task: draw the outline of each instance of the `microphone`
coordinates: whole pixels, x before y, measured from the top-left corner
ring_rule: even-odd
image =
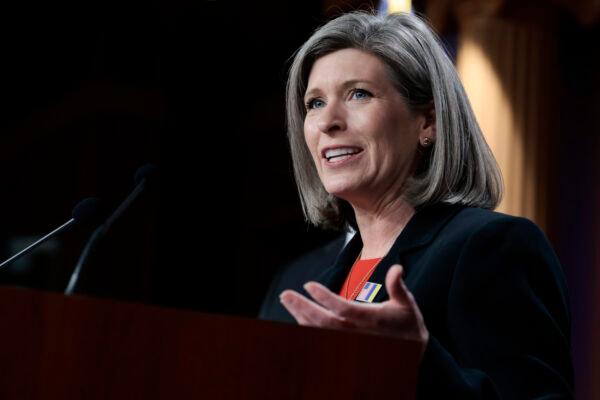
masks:
[[[134,176],[134,189],[130,194],[120,205],[105,223],[105,230],[112,226],[116,220],[120,217],[140,195],[151,180],[155,179],[159,173],[159,168],[153,164],[146,164],[138,168]]]
[[[13,261],[23,256],[31,251],[53,236],[65,230],[75,224],[81,225],[93,223],[102,220],[103,214],[100,200],[97,198],[86,198],[77,204],[72,211],[72,217],[65,223],[46,235],[27,247],[0,264],[0,270]]]
[[[149,163],[138,168],[134,176],[134,185],[137,186],[144,181],[148,181],[157,177],[159,173],[159,167],[153,164]]]
[[[141,194],[152,181],[158,179],[159,169],[155,164],[146,164],[138,168],[134,176],[134,182],[135,186],[133,190],[110,216],[107,220],[94,231],[83,250],[77,263],[72,273],[67,286],[64,292],[65,295],[70,295],[74,293],[83,267],[86,263],[92,253],[97,250],[99,243],[106,235],[109,230],[122,215]]]

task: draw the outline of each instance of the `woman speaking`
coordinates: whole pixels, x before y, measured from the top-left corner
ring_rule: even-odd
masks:
[[[561,267],[543,232],[529,220],[493,212],[501,197],[502,183],[498,167],[477,123],[457,73],[432,30],[418,17],[408,14],[378,16],[365,13],[349,13],[336,18],[316,31],[296,53],[287,82],[287,125],[296,181],[305,215],[310,224],[357,232],[330,265],[317,265],[310,277],[284,273],[274,284],[263,306],[261,317],[312,326],[372,332],[416,341],[422,346],[417,398],[494,399],[572,398],[573,382],[570,349],[570,319],[566,287]]]

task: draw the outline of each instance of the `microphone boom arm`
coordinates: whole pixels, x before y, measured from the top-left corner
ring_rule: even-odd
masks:
[[[2,268],[13,260],[19,257],[21,254],[25,253],[41,244],[43,242],[48,238],[57,233],[65,229],[75,222],[75,218],[71,218],[71,219],[62,225],[30,245],[16,254],[11,257],[0,264],[0,269]]]

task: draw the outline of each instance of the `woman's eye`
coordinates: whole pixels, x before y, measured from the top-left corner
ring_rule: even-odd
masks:
[[[321,108],[323,107],[325,103],[322,100],[318,99],[312,99],[306,102],[306,106],[307,110],[313,109],[316,108]]]
[[[352,92],[352,99],[363,100],[373,96],[372,95],[372,94],[366,90],[362,89],[354,89]]]

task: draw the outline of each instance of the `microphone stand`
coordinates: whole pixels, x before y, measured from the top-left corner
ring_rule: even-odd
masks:
[[[68,227],[76,221],[72,218],[64,224],[54,230],[27,247],[11,257],[0,264],[0,269],[2,268],[21,255],[36,247],[50,237],[60,232]]]

